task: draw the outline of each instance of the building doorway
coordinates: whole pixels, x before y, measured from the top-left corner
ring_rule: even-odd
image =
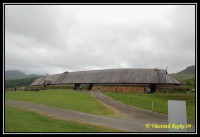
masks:
[[[149,84],[149,88],[151,93],[155,93],[156,89],[156,84]]]
[[[88,86],[88,90],[91,90],[93,86],[93,84],[89,84]]]

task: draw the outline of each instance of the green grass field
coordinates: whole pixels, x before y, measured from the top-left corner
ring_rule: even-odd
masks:
[[[113,129],[111,128],[104,127],[93,125],[80,123],[76,122],[61,120],[50,117],[34,112],[28,111],[24,109],[12,107],[7,107],[6,105],[5,112],[5,132],[30,132],[121,132],[123,131]]]
[[[184,100],[186,101],[187,117],[194,120],[195,118],[195,95],[193,94],[155,94],[136,94],[130,93],[112,92],[105,92],[104,94],[107,96],[124,103],[130,105],[140,108],[150,110],[157,112],[166,114],[168,113],[168,109],[167,104],[168,104],[168,100]],[[152,107],[152,100],[153,102],[153,110]]]
[[[6,99],[17,100],[25,101],[42,104],[52,106],[64,108],[93,114],[111,116],[115,116],[115,113],[107,107],[97,101],[93,98],[92,98],[90,94],[86,92],[76,92],[72,90],[62,89],[48,89],[50,90],[34,91],[9,91],[5,92],[5,97]]]

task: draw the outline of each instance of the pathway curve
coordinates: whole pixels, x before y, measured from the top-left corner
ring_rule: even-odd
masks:
[[[5,100],[5,105],[17,107],[24,108],[28,110],[35,111],[46,115],[65,120],[69,120],[86,123],[103,126],[111,127],[117,129],[124,130],[128,132],[168,132],[168,129],[145,128],[146,123],[153,124],[167,124],[167,116],[162,114],[157,113],[144,110],[129,106],[111,99],[105,96],[100,93],[93,92],[89,92],[93,97],[123,114],[125,114],[120,117],[111,117],[95,115],[76,111],[66,109],[39,104],[26,102],[24,101]],[[193,123],[193,128],[190,129],[189,132],[194,132],[195,130],[194,125]]]
[[[111,107],[112,107],[121,113],[123,113],[127,116],[132,120],[137,123],[138,126],[143,127],[141,126],[148,124],[146,123],[152,124],[156,124],[160,125],[164,124],[168,124],[168,117],[167,115],[142,109],[131,106],[125,104],[110,98],[109,98],[101,93],[97,92],[90,92],[91,95],[98,100],[107,105]],[[192,124],[192,128],[188,129],[188,132],[195,132],[195,122],[191,120],[188,120],[188,124]],[[159,129],[162,131],[160,132],[165,131],[167,132],[169,130],[163,129],[165,130]],[[156,132],[158,131],[156,130],[155,130]]]

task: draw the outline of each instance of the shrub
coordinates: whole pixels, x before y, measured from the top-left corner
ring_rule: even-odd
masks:
[[[156,90],[156,92],[163,93],[186,93],[187,91],[187,87],[183,86],[173,86],[169,87],[160,87],[160,88]]]

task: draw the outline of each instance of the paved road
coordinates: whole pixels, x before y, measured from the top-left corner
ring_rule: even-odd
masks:
[[[68,120],[76,121],[80,122],[93,124],[103,126],[112,127],[112,128],[124,130],[128,132],[168,132],[168,129],[152,128],[146,128],[145,126],[147,123],[152,124],[167,124],[167,116],[162,114],[157,113],[144,110],[132,107],[108,98],[100,93],[94,92],[90,92],[91,95],[99,101],[103,102],[105,104],[110,107],[111,107],[119,113],[118,117],[112,117],[100,116],[81,112],[64,109],[60,108],[54,107],[38,104],[21,101],[7,100],[5,101],[5,105],[13,106],[23,108],[41,113],[61,119]],[[194,123],[192,128],[188,131],[195,132]]]

